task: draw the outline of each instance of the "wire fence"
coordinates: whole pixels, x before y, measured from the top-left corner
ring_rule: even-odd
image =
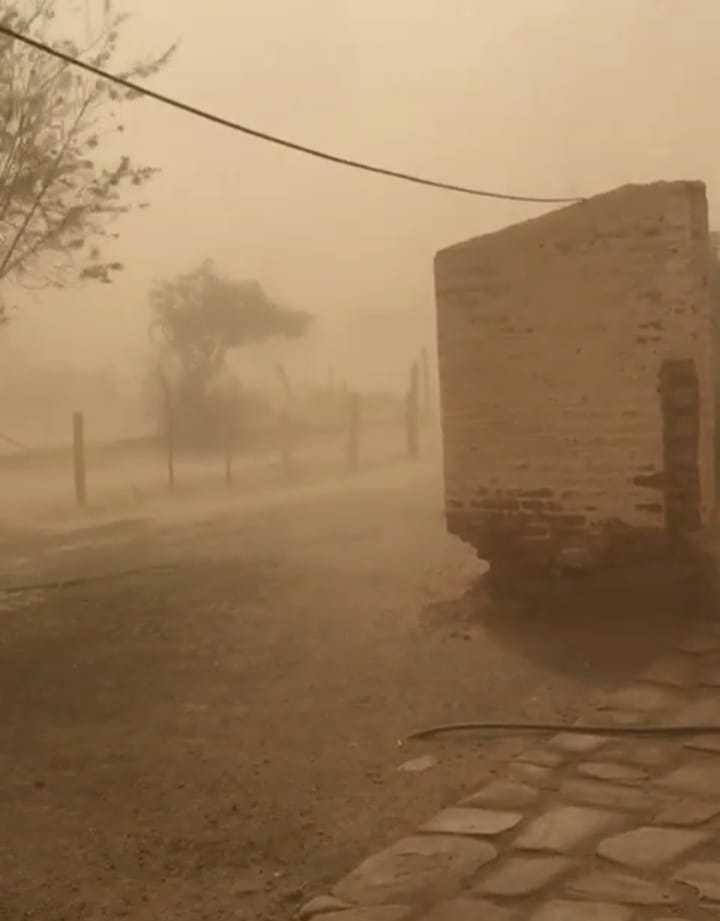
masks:
[[[414,463],[435,452],[437,442],[427,369],[422,358],[410,368],[408,388],[404,394],[373,394],[342,390],[323,400],[292,399],[271,413],[240,423],[235,415],[211,445],[193,445],[181,436],[172,400],[167,401],[159,433],[112,442],[97,437],[93,414],[79,409],[67,417],[67,445],[35,451],[18,444],[15,453],[0,457],[0,501],[9,519],[28,513],[68,514],[74,509],[86,512],[123,511],[162,498],[174,500],[216,494],[220,489],[239,494],[303,485],[403,462]]]

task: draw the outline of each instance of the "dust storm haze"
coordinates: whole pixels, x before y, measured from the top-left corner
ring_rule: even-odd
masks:
[[[574,0],[519,0],[501,5],[470,0],[421,0],[358,4],[350,0],[278,0],[255,2],[176,0],[171,4],[124,3],[131,19],[123,31],[119,61],[158,52],[177,39],[182,44],[168,67],[151,80],[153,88],[260,129],[333,152],[433,178],[518,194],[568,197],[592,194],[622,183],[678,176],[701,177],[715,188],[717,131],[708,96],[720,73],[714,42],[720,11],[712,0],[694,0],[692,16],[680,17],[675,3],[615,0],[593,5]],[[115,395],[109,404],[122,435],[139,427],[137,385],[148,361],[148,287],[155,281],[189,269],[208,257],[233,277],[258,279],[271,295],[315,314],[313,334],[281,353],[303,385],[326,379],[330,369],[355,389],[400,389],[406,385],[407,368],[420,347],[434,342],[432,256],[439,247],[545,211],[545,206],[479,199],[416,187],[327,164],[215,127],[147,100],[126,106],[126,130],[117,149],[163,170],[143,193],[151,207],[119,221],[113,254],[127,266],[112,285],[11,295],[20,309],[0,341],[6,378],[3,423],[9,434],[34,445],[67,429],[67,414],[78,407],[99,416],[91,405],[99,375]],[[99,19],[101,3],[70,11],[54,27],[80,36]],[[276,348],[243,351],[241,365],[272,384]],[[71,370],[76,378],[63,394],[58,377]]]
[[[111,283],[31,290],[3,281],[0,332],[0,816],[0,921],[158,921],[287,921],[359,862],[492,778],[510,776],[507,760],[527,748],[526,737],[439,741],[421,752],[407,736],[415,728],[476,718],[574,724],[595,694],[626,684],[687,638],[689,597],[664,570],[648,585],[568,579],[540,617],[490,596],[485,555],[449,532],[453,497],[443,496],[433,260],[438,249],[550,211],[553,205],[453,193],[346,168],[233,132],[147,99],[117,103],[125,130],[101,139],[97,160],[112,163],[125,154],[160,171],[132,200],[149,204],[119,218],[102,254],[124,266]],[[720,125],[713,106],[720,79],[719,0],[122,0],[123,22],[113,72],[180,42],[168,65],[138,82],[194,106],[308,147],[412,175],[509,195],[572,199],[658,179],[703,179],[708,185],[711,227],[718,227]],[[509,508],[534,526],[534,509],[573,524],[545,483],[511,482],[510,507],[471,474],[461,499],[493,523]],[[56,0],[47,40],[85,42],[102,24],[109,0]],[[473,441],[458,427],[455,453],[505,463],[517,446],[493,431]],[[615,764],[585,764],[587,778],[635,783],[666,761],[622,758]],[[452,307],[458,348],[452,360],[475,369],[473,316]],[[519,778],[541,787],[567,754],[536,749]],[[508,830],[521,799],[492,805],[488,828]],[[506,917],[505,908],[470,900],[461,917]],[[459,416],[478,395],[458,373]],[[557,824],[562,841],[574,839],[573,805]],[[424,855],[423,880],[451,858]],[[162,351],[150,332],[151,318],[168,334]],[[538,412],[518,398],[519,411],[538,429]],[[654,496],[637,506],[649,515],[664,511]],[[565,317],[573,316],[575,288],[566,283]],[[597,861],[582,828],[582,860]],[[488,847],[468,836],[460,821],[464,848]],[[406,917],[392,906],[366,917]],[[621,811],[621,799],[586,803]],[[498,346],[485,381],[507,354]],[[523,307],[533,311],[534,291],[523,291]],[[621,629],[608,629],[610,614],[625,618]],[[538,472],[523,454],[527,480]],[[542,366],[545,339],[533,355]]]

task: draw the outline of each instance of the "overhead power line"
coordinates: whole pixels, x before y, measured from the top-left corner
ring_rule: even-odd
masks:
[[[29,36],[24,35],[5,25],[0,25],[0,33],[8,37],[100,78],[120,86],[128,90],[212,123],[220,125],[254,138],[319,159],[347,167],[412,183],[458,193],[481,197],[521,202],[565,204],[583,201],[580,197],[551,197],[529,196],[496,192],[423,178],[409,173],[382,167],[336,155],[282,138],[234,121],[155,91],[88,63]]]

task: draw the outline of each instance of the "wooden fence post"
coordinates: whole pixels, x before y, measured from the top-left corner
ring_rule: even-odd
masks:
[[[160,372],[160,379],[163,392],[165,415],[165,430],[168,485],[169,489],[173,491],[175,487],[175,434],[173,401],[169,383],[164,373]]]
[[[279,425],[280,447],[282,459],[283,469],[287,478],[291,479],[294,473],[294,461],[293,454],[292,433],[289,412],[285,410],[280,413]]]
[[[282,364],[278,364],[276,370],[286,402],[289,403],[292,397],[292,386],[289,377],[285,368]]]
[[[352,471],[358,470],[359,464],[359,449],[361,414],[361,407],[360,394],[351,392],[348,396],[348,401],[347,405],[348,411],[347,456],[348,468]]]
[[[235,401],[231,400],[228,405],[226,414],[225,425],[225,477],[227,486],[231,486],[233,481],[233,463],[235,443]]]
[[[419,365],[416,361],[411,367],[409,389],[406,396],[406,431],[407,453],[409,459],[414,460],[419,459]]]
[[[427,421],[432,417],[432,405],[431,382],[430,369],[429,352],[427,347],[423,347],[421,352],[422,374],[423,377],[424,415]]]
[[[84,433],[84,417],[82,412],[76,411],[73,415],[73,443],[74,477],[76,502],[79,507],[84,507],[87,502],[86,479],[85,440]]]

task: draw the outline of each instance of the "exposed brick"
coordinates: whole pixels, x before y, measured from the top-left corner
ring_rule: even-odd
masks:
[[[521,507],[519,501],[507,498],[491,497],[478,500],[476,504],[479,508],[491,511],[510,511],[517,510]]]
[[[583,541],[601,540],[611,561],[665,552],[670,524],[674,532],[706,522],[714,503],[713,380],[709,344],[711,337],[707,205],[702,183],[671,182],[626,187],[444,250],[435,257],[435,270],[449,530],[473,544],[484,558],[518,554],[523,533],[543,538],[556,552]],[[465,515],[473,500],[494,498],[494,502]],[[667,492],[676,515],[655,494]],[[623,527],[612,523],[622,508]],[[610,354],[622,354],[622,362],[607,361]],[[480,491],[489,488],[502,491],[494,497]],[[551,533],[530,530],[547,523]],[[681,356],[663,364],[665,354]],[[663,433],[663,408],[669,424]]]
[[[584,526],[587,522],[587,517],[580,514],[552,514],[547,516],[547,520],[555,527],[567,527],[572,528]]]
[[[522,499],[550,499],[553,495],[553,490],[546,488],[537,488],[535,489],[514,489],[510,491],[512,495]]]
[[[662,514],[663,510],[663,505],[659,503],[639,503],[634,507],[639,511],[645,512],[653,514]]]
[[[550,537],[550,530],[546,525],[536,524],[528,525],[523,527],[523,537],[526,539],[542,539]]]
[[[632,481],[635,486],[643,488],[662,490],[666,487],[667,478],[665,473],[663,471],[654,473],[638,475],[634,477]]]

